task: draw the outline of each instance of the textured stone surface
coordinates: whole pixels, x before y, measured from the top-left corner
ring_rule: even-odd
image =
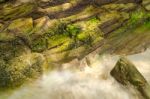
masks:
[[[130,84],[139,90],[139,92],[143,95],[144,99],[150,99],[150,86],[143,76],[142,75],[130,61],[124,57],[122,57],[117,63],[114,68],[111,72],[111,75],[119,82],[124,85],[126,85]]]
[[[29,69],[30,66],[34,68],[35,72],[40,71],[41,74],[45,65],[40,65],[43,63],[49,65],[49,67],[55,67],[52,63],[57,63],[59,64],[71,61],[72,59],[76,58],[80,59],[98,48],[101,48],[100,52],[107,51],[110,53],[124,54],[128,53],[131,54],[135,52],[134,50],[132,53],[130,45],[124,48],[126,44],[132,45],[140,50],[142,46],[147,46],[150,37],[147,31],[149,27],[149,12],[146,12],[139,3],[139,1],[127,0],[126,2],[122,1],[115,0],[112,2],[106,0],[102,2],[95,0],[94,3],[89,0],[65,0],[61,1],[59,0],[43,1],[39,0],[35,2],[34,0],[29,2],[27,1],[22,2],[20,0],[16,1],[8,1],[10,2],[0,4],[0,61],[4,64],[0,66],[5,73],[1,75],[8,75],[8,83],[2,81],[6,81],[2,79],[1,86],[10,86],[13,82],[14,84],[18,78],[23,80],[19,82],[22,82],[31,77],[38,74],[34,73],[33,69]],[[146,28],[139,28],[144,31],[141,34],[137,32],[133,32],[133,34],[123,31],[127,31],[130,29],[137,27],[140,23],[144,23],[146,19]],[[24,77],[20,76],[20,78],[13,73],[14,74],[9,73],[15,71],[15,68],[20,66],[16,64],[21,64],[20,69],[18,68],[16,73],[22,75],[26,70],[30,73]],[[12,76],[14,80],[15,76],[16,76],[16,80],[11,81],[10,78]],[[133,43],[127,43],[131,40],[133,40]],[[43,62],[38,63],[39,58]],[[142,42],[141,37],[145,38]],[[139,41],[136,44],[135,41]],[[19,85],[18,83],[13,85]],[[120,35],[125,35],[121,37]]]

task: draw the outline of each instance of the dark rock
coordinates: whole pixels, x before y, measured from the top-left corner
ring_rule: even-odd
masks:
[[[138,70],[129,60],[124,57],[122,57],[117,63],[114,68],[111,72],[111,75],[120,83],[124,85],[131,85],[133,86],[143,95],[144,99],[150,99],[150,87],[148,83],[141,73]]]
[[[0,3],[3,3],[8,1],[10,0],[0,0]]]

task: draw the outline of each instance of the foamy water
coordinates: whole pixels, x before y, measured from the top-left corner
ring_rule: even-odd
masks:
[[[65,64],[63,64],[64,69],[60,71],[54,71],[44,75],[43,76],[42,78],[36,81],[29,85],[26,85],[16,90],[12,93],[7,96],[7,94],[6,93],[5,98],[0,98],[1,99],[141,99],[141,98],[137,92],[132,88],[126,88],[118,83],[118,82],[114,80],[114,78],[110,76],[110,72],[119,58],[118,56],[105,55],[103,56],[93,55],[89,55],[90,65],[89,67],[85,60],[81,60],[80,64],[76,61]],[[150,60],[149,62],[150,56],[150,50],[147,50],[146,52],[139,54],[128,56],[129,59],[136,65],[138,69],[144,76],[149,82],[150,80]],[[82,68],[75,70],[71,70],[66,67],[69,67],[70,69],[70,65],[72,68],[77,67]],[[82,66],[77,66],[80,65]]]

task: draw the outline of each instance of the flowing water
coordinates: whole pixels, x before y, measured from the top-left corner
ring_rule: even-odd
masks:
[[[88,56],[90,62],[90,66],[85,59],[81,60],[80,62],[76,60],[66,64],[63,64],[63,69],[58,71],[54,71],[49,73],[44,74],[40,79],[36,81],[31,84],[25,85],[20,88],[10,92],[4,93],[0,95],[0,99],[141,99],[138,92],[137,92],[132,88],[127,88],[121,85],[110,76],[110,72],[119,58],[119,56],[105,55],[101,56],[97,55],[92,55],[92,54]],[[149,62],[150,56],[150,50],[146,50],[148,51],[139,54],[128,56],[128,57],[137,67],[139,71],[143,74],[146,79],[150,82],[150,60]],[[77,67],[81,69],[74,69],[74,67]]]

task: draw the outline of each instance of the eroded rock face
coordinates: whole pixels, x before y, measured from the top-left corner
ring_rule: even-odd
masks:
[[[132,26],[136,26],[138,22],[141,22],[147,19],[149,15],[141,6],[136,4],[135,1],[130,0],[125,2],[121,1],[118,3],[115,2],[116,0],[109,2],[106,0],[102,2],[106,5],[101,4],[99,7],[100,0],[96,0],[97,7],[92,3],[88,1],[80,0],[75,1],[73,0],[64,0],[63,2],[55,0],[51,1],[39,1],[36,3],[27,2],[16,4],[17,1],[12,3],[8,2],[7,4],[4,3],[0,5],[0,60],[3,65],[1,65],[3,71],[5,71],[2,75],[7,75],[8,79],[1,79],[1,86],[10,86],[13,82],[15,86],[19,84],[15,84],[17,80],[23,78],[22,82],[23,81],[32,75],[38,75],[31,70],[35,70],[35,72],[40,71],[40,73],[44,72],[41,70],[43,66],[42,63],[45,63],[51,67],[53,63],[60,63],[68,62],[75,58],[81,59],[86,55],[98,48],[104,46],[104,48],[111,47],[115,51],[119,49],[119,44],[113,44],[105,43],[105,35],[116,34],[118,38],[121,32],[127,30]],[[144,39],[147,43],[150,38],[148,34],[144,34],[145,39]],[[20,69],[16,69],[17,73],[16,74],[20,74],[21,76],[15,75],[15,69],[18,65],[17,64],[21,65]],[[22,76],[24,72],[26,75],[26,71],[30,73],[24,77]],[[40,58],[43,62],[38,63]],[[120,31],[119,33],[115,33],[115,31]],[[132,37],[127,36],[127,39]],[[136,43],[135,47],[139,45]],[[129,50],[131,48],[125,47]],[[30,69],[29,67],[33,68],[35,69]],[[13,80],[11,82],[11,76]],[[21,57],[21,60],[18,59]],[[4,81],[8,81],[8,83]],[[141,42],[140,44],[145,41]]]

